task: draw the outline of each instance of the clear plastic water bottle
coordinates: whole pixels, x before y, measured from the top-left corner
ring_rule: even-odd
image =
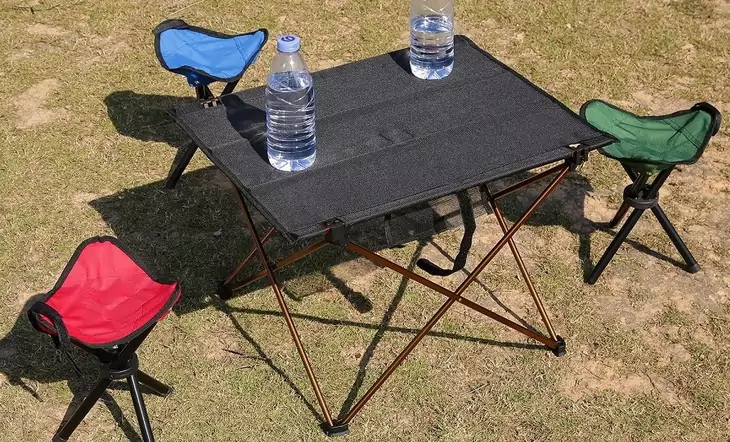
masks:
[[[441,79],[447,77],[452,71],[454,63],[454,8],[452,0],[411,0],[410,19],[410,31],[411,35],[410,52],[410,63],[413,74],[417,77],[423,79]]]
[[[286,35],[279,38],[277,42],[278,53],[274,59],[268,78],[266,93],[267,135],[267,151],[270,164],[277,169],[285,171],[297,171],[306,169],[314,163],[316,155],[315,114],[315,99],[312,78],[304,60],[299,52],[301,43],[299,37],[292,35]]]

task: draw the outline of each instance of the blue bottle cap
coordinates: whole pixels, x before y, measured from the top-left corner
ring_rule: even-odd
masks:
[[[301,41],[299,37],[295,35],[285,35],[277,38],[277,50],[284,53],[291,53],[296,52],[300,49]]]

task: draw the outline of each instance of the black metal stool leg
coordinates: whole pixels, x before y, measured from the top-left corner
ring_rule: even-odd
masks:
[[[699,273],[700,267],[698,263],[664,212],[659,205],[658,205],[651,209],[653,213],[669,237],[687,265],[687,271],[691,273]]]
[[[53,438],[53,442],[66,442],[72,434],[83,420],[111,383],[111,380],[107,378],[101,378],[75,411],[71,417],[57,432]]]
[[[634,228],[644,211],[640,209],[635,209],[618,233],[592,272],[587,279],[587,284],[595,284],[607,266],[613,258],[622,244],[626,239],[633,228]]]
[[[137,373],[139,382],[150,389],[156,394],[163,397],[166,397],[172,394],[174,390],[173,387],[163,383],[149,375],[140,370]]]
[[[127,379],[132,400],[140,427],[142,438],[144,442],[154,442],[154,438],[141,391],[140,392],[139,380],[137,374],[133,372]]]
[[[165,184],[166,189],[170,189],[174,188],[186,168],[189,164],[198,148],[198,146],[191,141],[187,145],[182,147],[182,153],[178,155],[180,158],[176,165],[173,162],[173,167],[169,174]]]

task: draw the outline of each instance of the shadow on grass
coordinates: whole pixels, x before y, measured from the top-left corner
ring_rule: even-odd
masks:
[[[119,134],[146,142],[159,142],[166,143],[177,150],[177,154],[170,168],[171,172],[178,163],[187,149],[183,148],[189,141],[182,130],[178,128],[173,117],[173,109],[183,103],[196,101],[193,97],[179,97],[166,95],[148,94],[140,94],[129,90],[112,92],[104,100],[109,118]]]
[[[187,102],[196,101],[191,97],[178,97],[166,95],[142,94],[127,90],[113,92],[104,99],[108,115],[115,128],[119,134],[147,142],[162,142],[167,143],[174,147],[179,148],[187,139],[183,131],[179,129],[175,123],[172,112],[175,107]]]
[[[415,328],[396,327],[390,325],[392,318],[400,304],[409,281],[407,278],[403,277],[396,293],[379,323],[375,324],[338,319],[332,319],[296,313],[291,313],[294,319],[336,326],[355,327],[376,330],[370,343],[365,350],[359,364],[355,380],[340,410],[338,419],[342,419],[355,403],[358,397],[367,373],[368,366],[386,332],[402,333],[416,335],[421,331]],[[221,303],[220,309],[227,314],[244,338],[252,344],[261,357],[265,358],[269,366],[282,376],[295,392],[306,404],[312,413],[321,420],[321,416],[303,396],[301,392],[280,369],[273,365],[260,348],[242,328],[233,313],[256,315],[260,316],[283,317],[282,313],[278,311],[231,307],[225,303]],[[435,331],[431,331],[426,336],[478,343],[502,347],[538,350],[544,350],[545,346],[534,344],[527,344],[504,342],[488,339]],[[425,242],[420,242],[408,266],[409,270],[413,269]]]
[[[548,197],[528,221],[527,225],[538,226],[546,226],[555,225],[563,227],[569,232],[579,237],[579,255],[584,281],[591,273],[595,265],[591,258],[592,250],[591,238],[594,233],[601,231],[615,237],[620,227],[613,229],[608,227],[608,220],[590,220],[586,218],[585,207],[585,198],[593,189],[589,180],[581,174],[573,172],[569,174],[554,194]],[[519,218],[549,182],[547,178],[499,201],[499,205],[507,219],[514,223]],[[684,269],[685,264],[678,260],[651,249],[632,238],[627,238],[624,244],[652,257],[669,263]],[[530,173],[525,173],[509,181],[514,182],[530,177]],[[498,189],[498,185],[493,188]]]
[[[0,372],[4,373],[10,385],[21,388],[37,401],[43,402],[44,398],[37,393],[37,385],[66,381],[74,397],[54,432],[58,430],[71,416],[96,383],[100,364],[95,357],[73,346],[69,350],[69,355],[79,367],[81,373],[76,372],[70,361],[59,351],[55,349],[49,336],[39,333],[29,323],[26,312],[32,304],[43,295],[36,295],[27,302],[9,333],[0,340]],[[101,397],[99,402],[104,404],[128,439],[134,442],[142,440],[138,433],[137,423],[131,401],[125,401],[123,410],[108,391],[129,391],[125,382],[113,382],[105,394]],[[142,386],[143,393],[150,393],[146,387]]]
[[[90,203],[121,240],[137,253],[143,265],[159,270],[158,277],[183,281],[183,298],[175,308],[177,314],[187,314],[212,305],[226,313],[244,338],[248,341],[273,370],[281,375],[305,402],[301,393],[281,369],[275,365],[235,318],[234,313],[273,315],[280,313],[249,310],[237,310],[220,301],[214,294],[218,283],[251,249],[251,242],[226,181],[213,167],[186,173],[175,190],[165,190],[161,181],[97,199]],[[372,303],[366,296],[353,290],[330,270],[333,266],[354,259],[357,255],[335,247],[327,247],[319,252],[281,271],[281,281],[286,281],[288,276],[319,273],[347,299],[354,309],[360,312],[371,311]],[[384,334],[389,331],[416,334],[419,330],[390,327],[390,321],[399,305],[407,285],[405,278],[379,324],[340,321],[294,314],[296,319],[374,329],[375,335],[363,355],[355,381],[342,410],[347,410],[359,395],[369,363]],[[430,335],[492,345],[544,350],[544,346],[498,342],[492,340],[432,332]],[[273,260],[286,256],[303,245],[292,245],[276,235],[266,244]],[[361,239],[365,246],[377,250],[382,249],[384,240],[365,228]],[[283,290],[292,301],[300,302],[312,293],[300,293],[296,286],[284,285]],[[267,287],[263,279],[236,292],[237,297]],[[265,223],[261,217],[254,214],[260,233],[265,232]],[[413,268],[416,259],[427,242],[421,242],[409,267]],[[243,278],[260,269],[255,264]],[[317,414],[312,405],[307,403],[311,411]]]
[[[251,250],[252,245],[243,220],[236,206],[226,179],[212,167],[186,173],[175,190],[164,189],[162,181],[124,191],[94,200],[90,204],[102,217],[118,238],[135,252],[142,264],[158,271],[158,278],[181,281],[184,296],[174,310],[179,315],[190,313],[210,306],[219,282],[239,263],[234,260],[240,259]],[[329,270],[334,265],[351,259],[350,254],[335,248],[327,248],[315,255],[307,258],[281,271],[282,281],[291,275],[319,272],[335,287],[340,289],[344,297],[357,311],[366,312],[372,308],[372,303],[363,295],[352,290]],[[282,236],[274,235],[267,244],[267,251],[271,259],[282,258],[303,244],[291,245]],[[264,278],[236,292],[238,297],[268,286]],[[290,287],[284,290],[292,300],[300,301],[312,293],[298,293]],[[249,276],[260,269],[255,261],[242,277]],[[263,218],[253,213],[261,233],[265,230]]]
[[[320,414],[290,377],[267,356],[265,351],[235,317],[239,314],[281,316],[278,311],[234,308],[214,297],[218,281],[250,250],[251,243],[226,182],[213,167],[186,173],[176,190],[164,190],[162,181],[124,191],[92,201],[90,205],[96,209],[114,232],[158,278],[181,280],[183,287],[183,299],[175,308],[177,314],[187,314],[212,305],[226,314],[244,339],[254,348],[260,358],[286,382],[314,415],[321,419]],[[44,355],[46,349],[53,354],[49,339],[32,330],[23,313],[9,334],[0,341],[0,351],[5,354],[39,355],[28,358],[0,358],[1,368],[12,384],[21,387],[40,400],[32,385],[67,380],[75,398],[66,414],[67,418],[94,383],[95,377],[78,377],[66,361]],[[580,175],[573,175],[566,182],[561,193],[549,198],[530,221],[531,225],[559,225],[581,236],[581,257],[590,256],[590,233],[594,230],[585,228],[583,200],[590,189],[590,183]],[[361,392],[371,360],[384,335],[389,332],[416,334],[420,330],[391,326],[391,321],[400,304],[409,281],[404,278],[380,322],[375,324],[294,314],[295,320],[370,329],[375,332],[360,361],[357,374],[339,414],[344,415],[354,404]],[[372,308],[372,303],[362,294],[356,292],[329,270],[333,266],[353,259],[353,253],[330,246],[314,257],[307,258],[280,272],[282,281],[289,276],[320,272],[335,288],[339,289],[355,310],[365,312]],[[526,190],[523,196],[506,198],[501,205],[508,219],[515,221],[541,189],[539,185]],[[540,345],[500,342],[488,339],[432,331],[428,336],[506,347],[529,349],[545,349]],[[135,423],[126,419],[117,403],[108,395],[102,398],[119,425],[131,440],[138,440]],[[267,246],[273,260],[285,256],[302,245],[292,245],[281,238],[273,237]],[[534,329],[498,299],[488,288],[478,281],[500,307],[516,321],[529,328]],[[96,373],[97,367],[89,357],[76,350],[74,354],[85,372]],[[286,295],[294,302],[302,302],[310,293],[302,293],[295,287],[285,286]],[[438,245],[421,240],[408,266],[412,270],[423,248]],[[259,281],[238,292],[238,296],[266,287],[265,283]],[[377,240],[369,244],[366,236],[364,245],[377,250]],[[255,216],[257,224],[265,224],[260,216]],[[453,259],[442,250],[447,259]]]

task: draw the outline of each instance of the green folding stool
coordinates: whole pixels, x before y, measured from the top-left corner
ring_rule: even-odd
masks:
[[[718,133],[721,122],[721,113],[709,103],[698,103],[690,109],[662,116],[638,116],[599,100],[591,100],[583,105],[580,112],[582,117],[595,127],[615,137],[619,141],[601,149],[601,154],[619,161],[633,182],[624,190],[624,201],[609,226],[614,229],[623,219],[630,209],[634,209],[586,281],[591,285],[596,282],[645,211],[651,210],[685,261],[689,272],[696,273],[701,268],[658,203],[660,189],[677,165],[694,163],[700,158],[711,138]]]

